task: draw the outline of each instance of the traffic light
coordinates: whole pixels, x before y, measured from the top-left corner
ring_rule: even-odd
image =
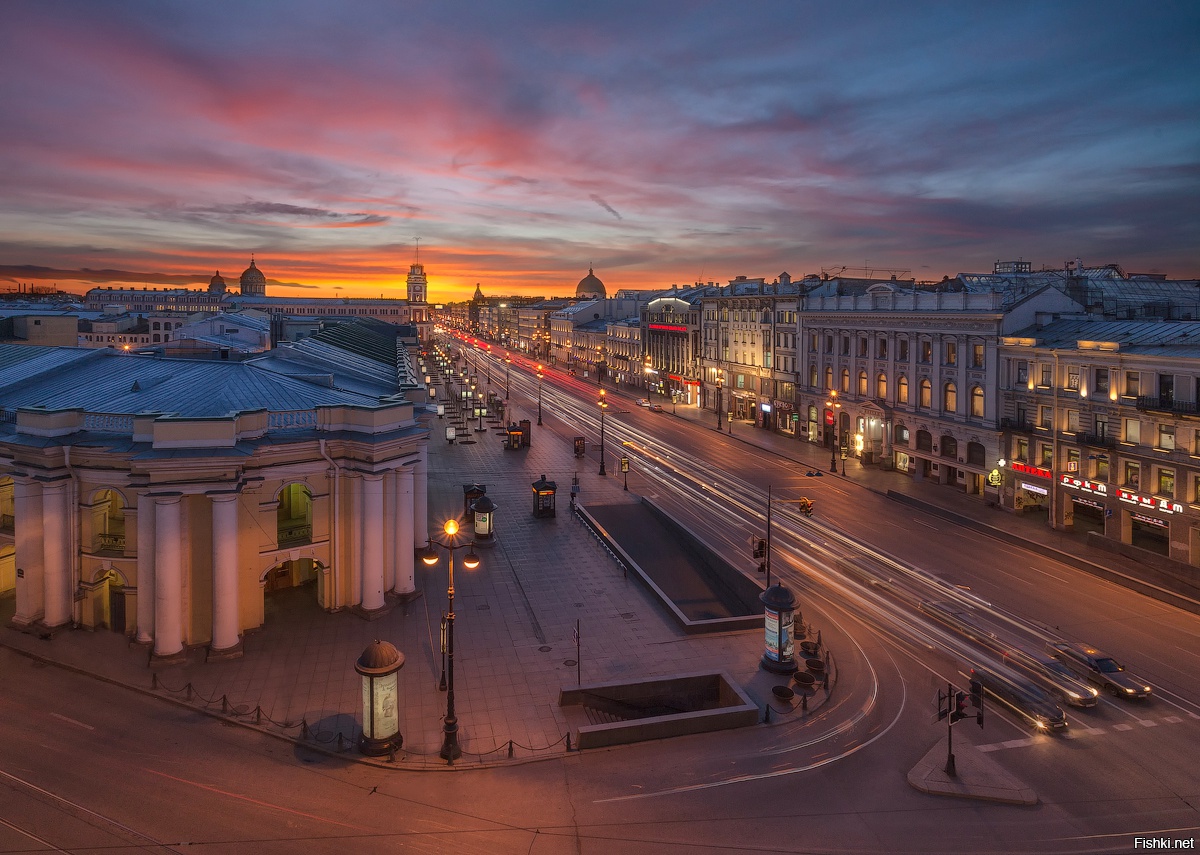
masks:
[[[955,723],[967,716],[966,707],[967,696],[965,692],[959,691],[955,691],[953,698],[953,706],[950,715],[950,719],[951,723]]]
[[[984,712],[983,693],[983,687],[982,683],[979,679],[973,678],[969,684],[971,703],[976,710],[976,719],[981,728],[983,725]]]
[[[753,547],[752,557],[758,559],[764,558],[766,554],[766,540],[759,538]]]

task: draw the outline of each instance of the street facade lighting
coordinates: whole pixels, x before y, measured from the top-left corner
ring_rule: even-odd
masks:
[[[724,380],[724,369],[718,369],[716,382],[717,388],[716,410],[717,412],[717,430],[721,432],[722,424],[722,395]]]
[[[600,389],[597,404],[600,409],[601,432],[600,445],[600,466],[598,474],[601,476],[606,476],[605,456],[605,414],[609,405],[606,400],[606,390]]]
[[[506,354],[505,359],[505,399],[508,400],[510,396],[510,391],[509,393],[510,371],[512,362],[511,355]]]
[[[448,585],[447,590],[448,606],[445,618],[447,703],[443,729],[443,744],[439,755],[450,764],[461,756],[461,748],[458,742],[458,727],[455,708],[454,665],[454,552],[458,549],[469,548],[461,563],[469,571],[479,566],[479,557],[470,549],[472,542],[455,543],[459,529],[459,523],[453,518],[446,521],[443,528],[447,541],[430,539],[420,556],[422,561],[428,566],[436,566],[439,555],[433,546],[440,546],[448,552]]]
[[[837,454],[839,447],[839,432],[840,426],[838,412],[841,409],[842,405],[838,399],[838,391],[830,389],[826,404],[827,410],[833,421],[834,428],[833,435],[833,442],[831,448],[831,457],[830,472],[836,474],[837,470]]]
[[[542,381],[544,376],[542,364],[537,364],[536,375],[538,382],[538,414],[537,423],[540,427],[543,423],[542,418]]]

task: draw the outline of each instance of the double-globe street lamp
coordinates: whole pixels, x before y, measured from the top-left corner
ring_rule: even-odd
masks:
[[[446,615],[447,703],[443,729],[443,744],[439,754],[449,765],[461,756],[461,748],[458,742],[458,725],[455,710],[454,667],[454,552],[458,549],[472,546],[472,542],[454,543],[460,527],[454,518],[446,521],[442,528],[448,540],[441,541],[431,538],[420,555],[422,562],[430,567],[438,563],[438,554],[434,547],[436,545],[446,549],[448,554],[448,585],[447,590],[448,606]],[[463,565],[468,571],[477,568],[480,562],[476,554],[469,550],[463,559]]]
[[[506,354],[504,361],[505,361],[505,399],[509,401],[510,395],[509,387],[510,375],[510,371],[512,362],[511,355]]]
[[[838,391],[830,389],[826,405],[833,419],[834,428],[833,435],[833,442],[831,448],[831,457],[830,472],[836,474],[837,470],[837,455],[839,448],[839,411],[842,405],[838,399]]]
[[[724,370],[719,368],[716,381],[716,403],[717,425],[717,430],[721,432],[722,426],[722,397],[724,378]]]

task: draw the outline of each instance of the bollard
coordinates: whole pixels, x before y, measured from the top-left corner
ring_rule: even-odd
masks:
[[[389,746],[389,762],[394,763],[396,759],[396,750],[394,745]]]
[[[302,719],[301,726],[301,738],[307,740],[309,737],[309,728],[306,719]]]
[[[337,743],[339,752],[344,750],[344,739],[343,734],[339,731],[337,735]]]
[[[566,751],[571,752],[572,750],[571,735],[569,731],[566,735]]]
[[[255,716],[255,724],[260,726],[261,722],[262,711],[260,705],[256,705]]]
[[[510,738],[508,745],[508,759],[513,759],[514,755],[514,745],[512,740]]]
[[[186,700],[190,702],[193,698],[193,685],[189,682],[186,686]]]
[[[802,712],[808,712],[808,696],[806,692],[802,691],[801,694],[802,699],[801,704],[801,708]]]
[[[158,685],[158,678],[157,673],[152,673],[152,690],[158,690],[159,686]]]
[[[828,668],[830,661],[830,653],[827,648],[824,652],[824,660],[825,664]]]
[[[222,714],[228,714],[228,704],[227,695],[222,695]]]
[[[764,723],[768,725],[771,721],[771,707],[769,702],[765,705],[764,714]]]
[[[822,682],[822,687],[828,695],[829,689],[829,676],[827,671]]]

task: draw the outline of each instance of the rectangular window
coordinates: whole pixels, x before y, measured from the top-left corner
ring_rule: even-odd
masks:
[[[841,355],[849,355],[850,351],[850,337],[847,335],[843,335],[841,345]]]
[[[1039,420],[1038,425],[1043,428],[1050,429],[1053,427],[1053,408],[1050,406],[1039,406]]]
[[[818,349],[818,336],[815,332],[810,335],[809,352],[816,353]]]
[[[1140,435],[1140,422],[1138,419],[1128,418],[1124,420],[1124,442],[1137,444],[1141,442]]]
[[[1160,424],[1158,428],[1158,441],[1157,448],[1170,451],[1176,449],[1176,441],[1175,425],[1170,425]]]
[[[1123,474],[1123,485],[1135,490],[1140,489],[1140,463],[1127,461],[1124,465]]]
[[[943,363],[949,366],[957,365],[957,342],[944,342],[943,345],[945,359]]]
[[[976,344],[972,346],[972,358],[971,367],[976,368],[981,368],[985,367],[985,349],[983,344]]]
[[[868,354],[868,341],[866,337],[859,337],[858,344],[858,357],[866,357]]]
[[[1067,420],[1067,425],[1066,430],[1072,433],[1076,433],[1080,431],[1080,415],[1079,411],[1073,410],[1069,410],[1066,412]]]
[[[1080,472],[1080,453],[1078,449],[1072,448],[1067,450],[1066,459],[1066,464],[1067,472],[1076,473]]]
[[[1029,458],[1029,441],[1026,439],[1018,439],[1016,443],[1016,448],[1015,455],[1017,460],[1022,461],[1027,461]]]
[[[1105,455],[1099,455],[1096,460],[1095,473],[1096,480],[1107,482],[1110,476],[1109,458]]]
[[[932,345],[931,341],[922,341],[920,344],[920,362],[925,363],[930,363],[932,360]]]
[[[886,359],[888,352],[888,342],[886,338],[881,337],[877,339],[876,356],[877,359]]]
[[[1140,386],[1139,379],[1139,372],[1127,371],[1125,375],[1125,389],[1124,394],[1127,396],[1135,396],[1139,395],[1139,390]]]
[[[1158,481],[1156,495],[1173,499],[1175,494],[1175,473],[1173,469],[1160,468],[1158,471]]]
[[[1109,391],[1109,371],[1107,368],[1095,369],[1094,383],[1093,386],[1094,391],[1099,394],[1107,394]]]
[[[1094,420],[1095,432],[1098,437],[1107,438],[1109,434],[1109,424],[1107,416],[1097,415]]]
[[[1029,377],[1029,367],[1027,361],[1022,360],[1017,362],[1016,369],[1016,382],[1019,384],[1024,385],[1028,383]]]
[[[825,354],[833,354],[833,339],[832,335],[825,335]]]
[[[1067,371],[1067,389],[1076,391],[1079,389],[1080,381],[1080,371],[1078,366],[1068,366]]]
[[[908,361],[909,357],[909,343],[907,339],[901,339],[898,343],[898,361]]]
[[[1044,363],[1040,365],[1040,385],[1044,387],[1048,387],[1052,386],[1053,380],[1053,365],[1050,363]]]
[[[1053,445],[1049,443],[1042,443],[1040,447],[1041,457],[1041,466],[1048,469],[1053,468]]]

